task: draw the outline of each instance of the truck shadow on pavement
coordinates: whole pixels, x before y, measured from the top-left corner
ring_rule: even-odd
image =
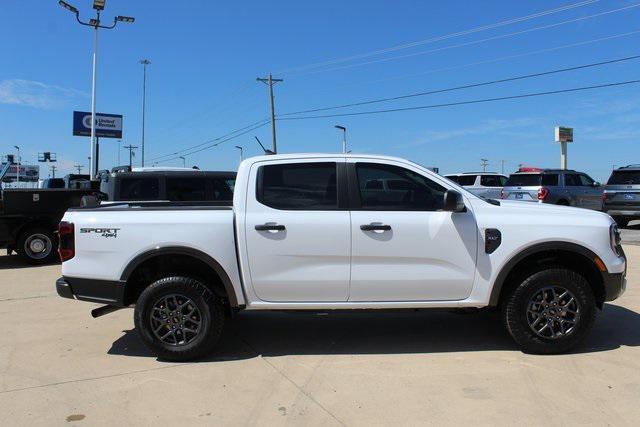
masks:
[[[445,353],[500,350],[520,351],[500,322],[500,316],[494,312],[476,312],[464,314],[433,310],[417,312],[366,312],[317,314],[296,312],[244,312],[229,322],[217,350],[211,356],[199,362],[209,362],[249,359],[259,356],[307,355]],[[620,306],[608,304],[600,315],[590,335],[572,354],[614,350],[622,346],[640,346],[640,314]],[[141,342],[134,330],[128,330],[112,344],[108,354],[142,357],[154,357]]]
[[[20,256],[14,254],[12,255],[8,255],[0,256],[0,270],[9,269],[15,269],[30,268],[35,267],[23,260]],[[47,265],[54,265],[57,263],[44,264]]]

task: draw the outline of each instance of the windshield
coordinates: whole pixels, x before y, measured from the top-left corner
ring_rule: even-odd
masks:
[[[505,185],[506,187],[513,186],[540,186],[541,182],[541,174],[512,174],[508,179]]]
[[[636,185],[640,184],[640,171],[614,171],[606,184],[611,185],[632,185],[636,184]]]

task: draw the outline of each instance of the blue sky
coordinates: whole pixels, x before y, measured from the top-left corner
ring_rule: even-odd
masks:
[[[450,87],[567,67],[640,54],[640,2],[619,0],[581,1],[420,1],[416,0],[224,2],[193,0],[188,2],[107,0],[103,23],[118,15],[136,16],[136,23],[100,33],[97,111],[124,114],[124,144],[141,145],[141,58],[148,58],[147,160],[205,142],[269,116],[267,87],[254,79],[271,72],[285,80],[276,86],[276,109],[281,113]],[[333,126],[340,123],[348,128],[349,148],[356,152],[377,153],[406,157],[426,165],[439,166],[442,172],[479,170],[480,158],[488,158],[491,170],[498,170],[503,159],[509,172],[521,164],[554,167],[559,166],[559,146],[552,141],[554,125],[574,126],[576,142],[569,147],[569,166],[589,173],[596,179],[605,180],[612,166],[640,162],[640,84],[615,88],[499,102],[374,115],[277,122],[279,152],[339,151],[340,135]],[[77,24],[72,14],[59,7],[56,0],[2,0],[0,12],[0,154],[11,153],[13,145],[21,145],[24,161],[35,161],[38,151],[57,151],[63,174],[77,161],[87,166],[89,138],[71,136],[72,110],[90,110],[92,30]],[[446,103],[639,79],[640,59],[591,69],[332,112],[342,112]],[[234,170],[239,160],[236,145],[244,145],[246,156],[260,153],[253,134],[270,144],[270,128],[266,126],[216,147],[187,157],[187,163],[201,168]],[[117,164],[117,140],[101,140],[101,169]],[[483,30],[466,31],[570,5],[566,10]],[[90,0],[70,0],[85,18],[91,16]],[[346,58],[399,46],[393,50],[342,61]],[[178,158],[161,165],[181,166]],[[123,149],[120,163],[126,163],[127,155]],[[308,66],[336,60],[329,65]]]

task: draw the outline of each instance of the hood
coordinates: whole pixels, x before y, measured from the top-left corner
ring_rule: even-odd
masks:
[[[499,200],[500,206],[489,205],[485,202],[481,201],[474,203],[474,209],[478,208],[481,210],[487,206],[493,208],[492,211],[497,214],[501,214],[510,216],[512,215],[526,218],[526,221],[531,221],[531,217],[526,215],[537,215],[552,216],[557,219],[562,218],[566,218],[566,223],[577,223],[592,221],[599,222],[603,221],[609,224],[613,222],[612,218],[605,213],[593,210],[581,208],[548,204],[535,202]]]

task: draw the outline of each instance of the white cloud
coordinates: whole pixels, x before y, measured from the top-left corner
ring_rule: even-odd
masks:
[[[25,106],[46,109],[54,109],[64,107],[70,102],[78,98],[84,98],[89,97],[87,93],[81,91],[35,81],[19,79],[0,80],[0,103],[5,104]]]

